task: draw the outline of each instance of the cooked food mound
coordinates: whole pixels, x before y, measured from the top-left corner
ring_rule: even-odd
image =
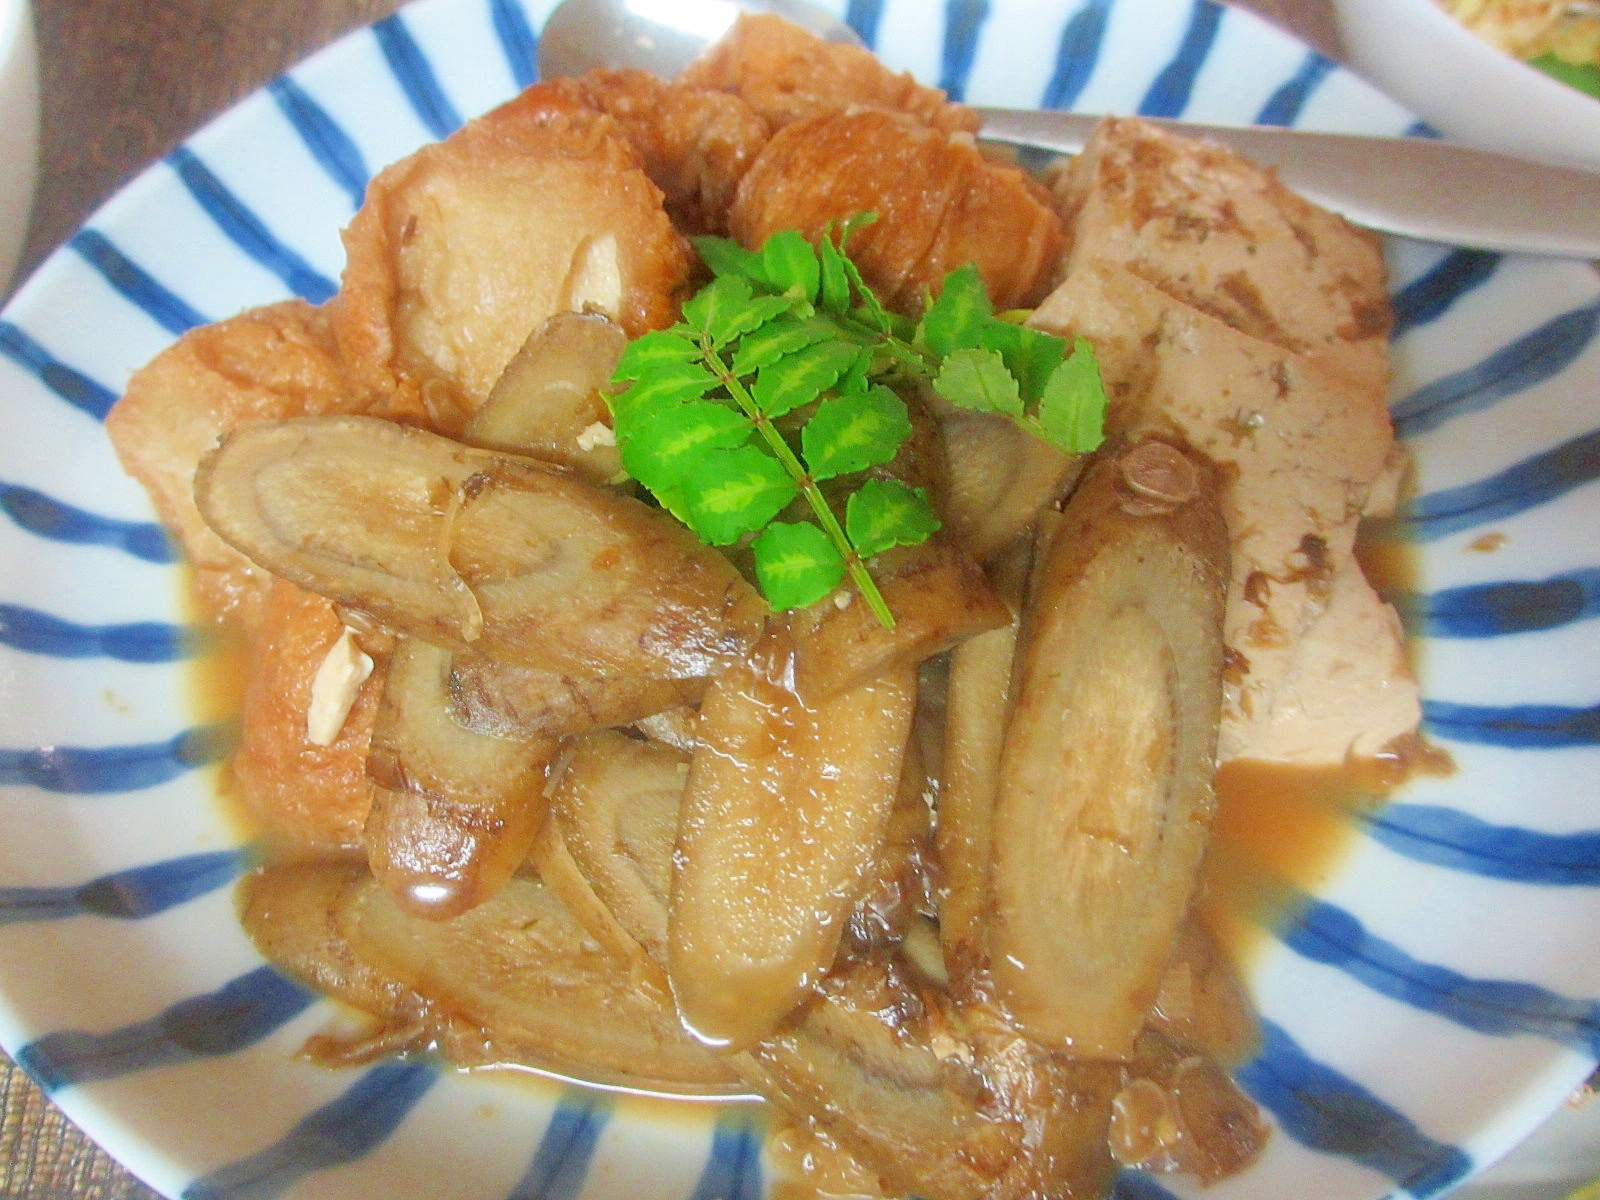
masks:
[[[107,422],[118,452],[187,551],[201,604],[247,645],[242,737],[228,787],[276,852],[242,884],[241,919],[268,960],[366,1015],[308,1046],[329,1068],[430,1050],[475,1067],[512,1063],[665,1094],[764,1097],[809,1184],[825,1192],[951,1200],[1104,1196],[1122,1166],[1217,1180],[1249,1167],[1270,1128],[1229,1074],[1255,1046],[1254,1017],[1232,960],[1195,905],[1218,805],[1218,766],[1240,759],[1319,770],[1400,757],[1417,735],[1418,701],[1396,617],[1362,573],[1356,526],[1393,509],[1406,467],[1385,410],[1388,307],[1377,239],[1285,190],[1269,170],[1133,120],[1106,120],[1082,155],[1036,176],[976,140],[976,114],[855,49],[825,44],[774,17],[749,17],[675,82],[619,71],[545,82],[377,175],[348,230],[341,291],[322,307],[286,301],[188,333],[136,374]]]

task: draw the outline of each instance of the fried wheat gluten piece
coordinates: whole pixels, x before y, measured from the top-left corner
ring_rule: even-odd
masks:
[[[633,336],[670,322],[689,267],[689,250],[663,210],[661,190],[649,180],[619,123],[540,86],[381,172],[368,187],[367,200],[343,235],[348,256],[340,294],[332,303],[334,325],[343,354],[367,386],[382,393],[419,389],[437,428],[454,433],[484,398],[533,329],[557,311],[593,306],[615,319]]]
[[[1393,505],[1394,475],[1406,458],[1396,447],[1382,393],[1354,387],[1313,360],[1234,329],[1118,265],[1096,261],[1077,267],[1031,319],[1045,329],[1086,336],[1096,344],[1112,400],[1109,425],[1121,433],[1154,432],[1180,438],[1222,468],[1221,503],[1233,550],[1225,636],[1230,655],[1219,758],[1258,757],[1311,765],[1335,765],[1351,757],[1371,757],[1416,729],[1420,716],[1417,686],[1404,658],[1399,625],[1351,563],[1358,522],[1363,514],[1381,515]],[[1327,637],[1309,635],[1325,619]]]
[[[662,79],[642,70],[594,71],[575,78],[551,80],[549,85],[577,102],[608,114],[619,122],[650,177],[665,194],[666,208],[681,232],[724,234],[727,212],[740,179],[770,136],[770,126],[737,94]]]
[[[775,130],[818,111],[866,107],[897,110],[945,132],[976,132],[979,124],[976,112],[948,101],[942,91],[917,84],[908,73],[893,73],[866,49],[823,41],[795,25],[771,14],[743,14],[730,31],[677,78],[680,85],[735,92]]]
[[[1381,399],[1387,386],[1387,336],[1391,322],[1379,238],[1291,192],[1272,172],[1216,144],[1179,137],[1137,119],[1106,119],[1063,177],[1058,195],[1074,232],[1068,270],[1093,261],[1117,262],[1176,298],[1252,336],[1296,352]]]
[[[344,630],[335,602],[278,579],[266,594],[251,646],[250,666],[242,711],[241,742],[230,764],[243,808],[273,835],[304,849],[326,850],[359,846],[369,804],[365,765],[382,685],[381,669],[363,682],[334,740],[320,745],[309,736],[308,719],[315,677]],[[381,656],[382,648],[364,639]]]
[[[106,429],[125,469],[146,488],[165,527],[175,533],[195,571],[201,599],[213,615],[232,614],[250,622],[271,580],[209,530],[194,504],[193,481],[199,461],[227,431],[242,423],[309,415],[368,411],[371,400],[344,369],[325,311],[292,299],[189,331],[131,377],[125,393],[107,416]]]
[[[782,229],[797,228],[815,241],[829,225],[866,211],[878,214],[877,222],[853,234],[848,248],[870,286],[892,307],[904,313],[919,312],[926,289],[937,289],[948,272],[970,261],[976,265],[998,309],[1035,305],[1051,286],[1065,242],[1063,228],[1043,189],[1021,170],[985,159],[967,134],[947,134],[900,112],[827,110],[789,124],[770,140],[741,182],[728,220],[732,234],[751,247]]]

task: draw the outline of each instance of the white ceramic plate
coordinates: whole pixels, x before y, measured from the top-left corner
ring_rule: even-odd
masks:
[[[0,853],[0,1038],[79,1124],[169,1197],[636,1197],[755,1200],[772,1174],[760,1154],[760,1111],[744,1106],[651,1104],[522,1079],[461,1075],[418,1061],[333,1073],[295,1061],[294,1050],[333,1010],[264,964],[235,924],[230,888],[246,853],[212,795],[219,731],[195,725],[179,577],[141,490],[118,470],[100,421],[130,373],[192,324],[295,293],[323,300],[341,269],[339,234],[372,171],[508,96],[528,78],[543,7],[514,0],[428,0],[316,57],[199,134],[110,203],[22,289],[0,322]],[[1455,777],[1420,781],[1364,826],[1357,847],[1272,943],[1252,975],[1267,1042],[1241,1079],[1279,1127],[1262,1162],[1207,1193],[1218,1200],[1436,1195],[1508,1149],[1592,1070],[1600,1041],[1600,645],[1593,616],[1600,593],[1600,279],[1589,267],[1395,243],[1395,414],[1419,465],[1420,492],[1405,525],[1419,545],[1425,586],[1408,604],[1423,649],[1429,729],[1461,765]],[[853,0],[849,17],[887,59],[970,99],[1402,133],[1413,118],[1357,80],[1252,18],[1201,0],[954,0],[941,10],[913,0]],[[1188,1184],[1129,1174],[1118,1185],[1128,1199],[1194,1194]]]

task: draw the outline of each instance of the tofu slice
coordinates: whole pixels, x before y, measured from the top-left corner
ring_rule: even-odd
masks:
[[[1279,182],[1275,173],[1215,144],[1180,137],[1138,119],[1107,119],[1058,183],[1057,198],[1075,234],[1066,273],[1092,262],[1118,263],[1175,298],[1248,334],[1304,356],[1326,370],[1382,395],[1386,389],[1388,333],[1391,321],[1379,238],[1302,198]]]

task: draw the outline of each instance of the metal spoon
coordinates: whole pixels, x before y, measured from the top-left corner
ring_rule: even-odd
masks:
[[[1370,137],[1262,127],[1224,127],[1160,121],[1176,131],[1221,142],[1261,162],[1275,166],[1285,184],[1355,222],[1383,232],[1478,249],[1600,259],[1600,174],[1574,168],[1545,165],[1431,139]],[[545,25],[537,50],[541,77],[576,75],[595,67],[639,67],[670,79],[728,29],[741,11],[775,12],[832,41],[861,44],[849,27],[806,0],[562,0]],[[1099,118],[1095,115],[979,108],[984,139],[1066,153],[1079,151]]]

